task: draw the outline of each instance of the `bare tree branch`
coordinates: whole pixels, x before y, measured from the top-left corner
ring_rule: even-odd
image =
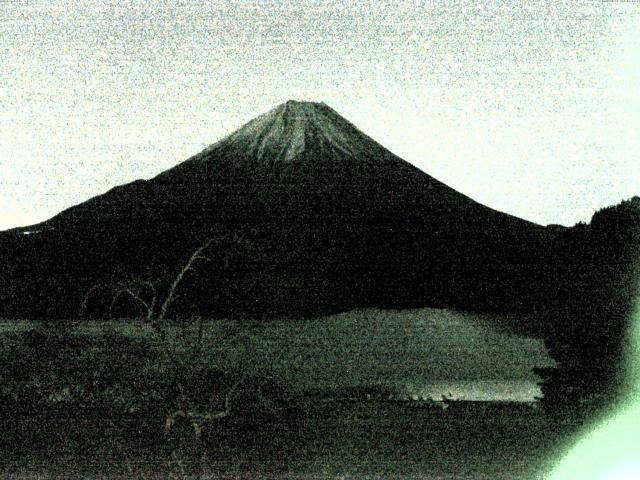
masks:
[[[115,282],[110,285],[100,284],[93,286],[87,291],[79,310],[80,315],[84,312],[92,295],[100,289],[109,288],[112,296],[109,311],[113,312],[117,302],[121,297],[126,296],[144,309],[146,320],[158,337],[160,346],[176,375],[176,385],[178,392],[175,411],[167,413],[164,430],[167,435],[177,420],[182,417],[191,427],[196,444],[200,446],[203,428],[209,423],[226,418],[231,415],[234,400],[238,397],[241,387],[245,381],[244,376],[237,380],[225,394],[222,409],[212,411],[211,399],[208,405],[201,406],[187,394],[181,377],[187,369],[186,364],[190,359],[179,359],[169,337],[169,331],[164,321],[170,307],[179,296],[177,290],[187,273],[192,270],[198,261],[211,261],[204,251],[211,246],[214,240],[211,238],[206,241],[192,253],[169,286],[166,296],[158,308],[158,290],[155,284],[149,281],[137,280],[126,282]],[[197,316],[198,323],[191,361],[192,362],[201,355],[204,333],[204,322],[201,316]],[[258,386],[255,395],[269,408],[269,402],[262,390],[263,385]],[[226,255],[224,259],[228,269],[230,256]],[[183,465],[179,464],[184,475]],[[202,460],[199,471],[202,472]]]
[[[199,260],[208,260],[208,258],[203,255],[203,251],[209,247],[213,241],[213,239],[209,239],[197,249],[196,249],[170,286],[167,296],[162,304],[159,314],[154,321],[157,323],[161,322],[165,317],[168,308],[174,300],[175,296],[175,292],[178,286],[187,272],[192,269],[194,263]]]
[[[111,314],[116,303],[119,298],[123,295],[129,295],[132,299],[138,303],[143,306],[146,312],[146,319],[149,320],[152,318],[153,314],[152,304],[146,302],[138,293],[134,292],[131,288],[127,287],[123,287],[114,294],[113,299],[110,306],[109,313]]]
[[[82,317],[82,315],[83,315],[89,300],[93,293],[94,293],[98,290],[103,288],[107,288],[109,286],[102,284],[96,284],[91,287],[86,293],[80,306],[78,312],[78,317]]]
[[[233,404],[232,403],[239,393],[239,388],[244,382],[246,377],[243,376],[235,382],[225,396],[224,405],[224,409],[214,412],[204,411],[193,409],[180,409],[170,413],[166,418],[164,432],[168,434],[178,418],[183,418],[190,422],[193,429],[196,439],[199,440],[202,429],[206,424],[214,420],[219,420],[228,417],[231,413]]]

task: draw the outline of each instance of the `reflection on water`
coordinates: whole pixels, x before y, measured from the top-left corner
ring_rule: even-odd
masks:
[[[407,385],[404,400],[439,400],[443,399],[473,401],[497,401],[530,402],[541,396],[541,391],[536,381],[525,379],[508,380],[502,379],[495,380],[464,380],[460,381],[452,380],[448,381],[416,382]]]

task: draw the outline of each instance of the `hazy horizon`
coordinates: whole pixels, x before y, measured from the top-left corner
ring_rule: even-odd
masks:
[[[199,152],[256,116],[289,99],[325,102],[384,147],[464,194],[488,206],[541,224],[586,222],[596,210],[640,193],[640,138],[634,130],[640,119],[640,60],[633,49],[640,41],[640,8],[633,2],[470,2],[379,2],[357,6],[346,1],[186,2],[159,1],[152,5],[138,0],[112,3],[93,0],[29,0],[0,3],[0,191],[0,229],[34,224],[120,184],[151,177]]]

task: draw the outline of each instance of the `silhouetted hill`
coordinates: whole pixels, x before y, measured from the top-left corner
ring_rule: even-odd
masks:
[[[0,316],[58,318],[72,316],[91,285],[134,278],[151,280],[165,287],[187,257],[205,238],[217,239],[207,253],[211,261],[199,266],[196,274],[189,276],[174,314],[269,316],[278,313],[319,313],[361,306],[403,307],[412,306],[445,306],[479,310],[530,311],[547,295],[545,288],[556,244],[563,241],[565,228],[546,228],[483,206],[454,190],[386,150],[324,104],[290,101],[260,116],[197,155],[151,179],[131,182],[73,207],[40,224],[0,234],[7,289],[0,307]],[[97,315],[104,309],[106,298],[92,307]]]
[[[547,369],[540,372],[545,380],[543,387],[546,405],[551,408],[575,410],[578,404],[592,409],[606,406],[626,393],[630,361],[624,358],[637,339],[632,336],[632,322],[637,321],[633,314],[634,301],[638,299],[640,248],[640,197],[634,197],[615,206],[604,208],[594,214],[589,224],[579,224],[565,231],[554,254],[556,261],[552,270],[553,280],[549,284],[544,313],[546,324],[543,329],[546,344],[550,354],[558,364],[558,369]]]

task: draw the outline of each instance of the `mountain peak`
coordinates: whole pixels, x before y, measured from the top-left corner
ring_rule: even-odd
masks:
[[[412,306],[425,301],[439,305],[500,307],[508,304],[521,309],[522,301],[511,301],[514,278],[524,279],[525,270],[512,271],[515,258],[536,259],[540,242],[534,225],[484,207],[409,164],[373,140],[332,109],[320,103],[288,101],[259,116],[204,151],[148,180],[120,186],[17,233],[34,232],[38,234],[0,237],[0,246],[10,245],[17,262],[9,265],[10,283],[26,294],[24,303],[12,303],[12,311],[0,302],[0,315],[44,317],[50,312],[67,319],[71,308],[91,286],[109,281],[110,270],[119,271],[123,278],[137,277],[148,271],[151,278],[166,279],[188,250],[197,248],[197,238],[220,238],[220,248],[212,249],[212,260],[191,283],[191,293],[184,302],[185,315],[257,314],[304,311],[314,314],[321,308],[329,309],[379,305]],[[63,282],[62,294],[40,303],[41,290],[54,288]],[[63,253],[68,254],[60,270],[49,283],[51,262]],[[230,254],[236,269],[224,268]],[[221,301],[214,301],[211,291],[219,292]],[[522,257],[530,241],[532,254]],[[37,281],[33,286],[23,282],[30,277]],[[33,310],[28,301],[38,299]]]
[[[312,123],[314,119],[317,119],[317,115],[328,108],[324,103],[320,103],[307,101],[302,101],[290,100],[279,105],[266,114],[275,117],[281,117],[285,120],[299,122],[306,124]]]
[[[185,183],[187,178],[227,178],[250,177],[254,175],[274,175],[282,181],[283,175],[294,173],[296,178],[307,176],[315,181],[329,177],[338,178],[348,176],[361,180],[365,178],[387,178],[391,171],[395,175],[410,175],[417,169],[393,154],[364,133],[324,102],[289,100],[252,119],[232,133],[181,164],[160,174],[159,179]]]
[[[316,116],[318,114],[325,110],[329,109],[326,104],[322,103],[306,101],[289,100],[276,107],[268,113],[285,118],[290,121],[304,122],[306,124],[313,120]]]
[[[285,108],[308,109],[321,108],[328,106],[323,102],[306,101],[296,100],[290,99],[276,107],[276,109]]]
[[[236,151],[241,150],[245,157],[261,160],[268,158],[270,162],[282,163],[290,163],[310,148],[317,148],[329,146],[333,149],[352,154],[364,135],[325,103],[305,101],[289,100],[252,120],[218,143],[219,147]]]

